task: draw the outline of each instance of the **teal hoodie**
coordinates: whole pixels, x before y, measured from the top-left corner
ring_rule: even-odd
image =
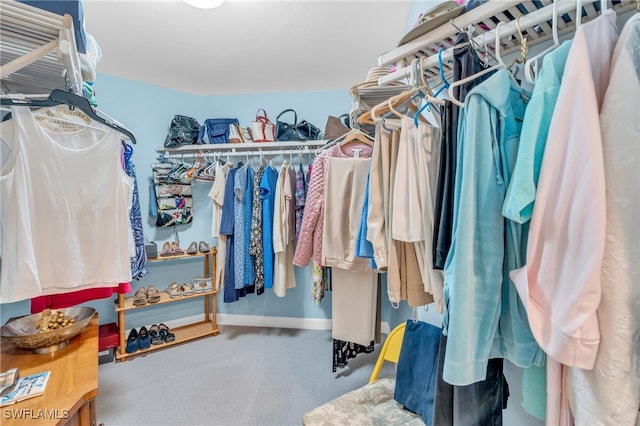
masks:
[[[544,354],[536,342],[529,328],[527,314],[509,277],[508,272],[523,265],[525,259],[526,229],[502,216],[502,207],[515,162],[526,103],[522,89],[512,81],[506,70],[501,69],[466,95],[465,108],[460,111],[454,198],[453,235],[451,249],[445,262],[445,312],[443,329],[448,336],[443,375],[444,380],[455,385],[465,385],[485,380],[488,358],[506,358],[522,368],[544,363]]]

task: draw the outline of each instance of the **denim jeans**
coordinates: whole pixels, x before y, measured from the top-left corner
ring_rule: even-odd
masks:
[[[441,334],[437,360],[438,367],[435,391],[434,411],[433,424],[439,426],[502,426],[502,410],[506,408],[509,394],[508,384],[503,374],[503,359],[499,358],[490,359],[488,362],[486,380],[465,386],[455,386],[443,381],[442,376],[447,340],[447,336]]]
[[[433,412],[437,370],[437,362],[438,348],[440,341],[441,329],[426,322],[408,320],[404,335],[396,373],[396,381],[394,399],[401,404],[408,410],[420,415],[425,424],[429,426],[433,425]]]

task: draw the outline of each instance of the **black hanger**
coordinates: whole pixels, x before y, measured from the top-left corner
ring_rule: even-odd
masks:
[[[77,108],[82,111],[93,120],[103,124],[127,136],[131,143],[136,144],[135,136],[128,129],[124,128],[117,124],[98,115],[86,98],[58,89],[54,89],[46,99],[19,99],[4,97],[0,99],[0,105],[7,106],[49,107],[60,105],[67,105],[73,108]],[[10,114],[6,114],[9,116],[4,119],[10,119]]]

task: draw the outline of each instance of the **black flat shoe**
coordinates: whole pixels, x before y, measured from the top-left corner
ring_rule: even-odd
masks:
[[[139,349],[147,349],[150,347],[151,343],[150,337],[147,329],[143,325],[140,329],[138,337],[139,347]]]
[[[138,332],[134,327],[130,332],[130,333],[127,340],[126,349],[126,353],[133,353],[139,350]]]

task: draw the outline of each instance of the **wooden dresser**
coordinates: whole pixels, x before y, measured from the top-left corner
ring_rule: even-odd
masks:
[[[96,426],[95,398],[98,394],[98,316],[96,313],[88,326],[77,336],[73,338],[67,347],[51,354],[36,354],[29,350],[20,349],[5,341],[0,342],[0,362],[1,372],[14,368],[19,368],[21,377],[44,371],[51,371],[50,379],[43,395],[25,400],[12,405],[0,407],[0,422],[3,426],[18,425],[67,425]]]

